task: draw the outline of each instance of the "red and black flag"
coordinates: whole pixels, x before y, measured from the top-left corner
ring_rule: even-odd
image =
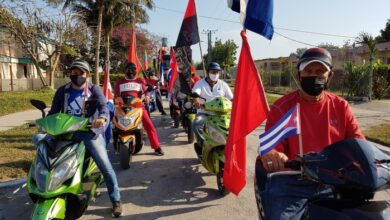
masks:
[[[189,46],[190,46],[199,42],[200,41],[199,36],[197,20],[196,9],[195,4],[195,0],[189,0],[180,31],[178,37],[176,44],[176,47]]]

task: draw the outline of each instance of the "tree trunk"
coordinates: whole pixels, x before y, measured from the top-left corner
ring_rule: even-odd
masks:
[[[110,33],[106,33],[106,49],[105,60],[105,64],[106,66],[104,67],[109,68],[110,66]]]
[[[42,83],[44,87],[47,87],[48,86],[46,82],[43,77],[41,70],[38,64],[38,60],[34,57],[32,55],[32,61],[37,71],[38,76],[39,76]]]
[[[54,89],[54,80],[55,76],[54,76],[56,68],[58,65],[59,60],[61,55],[61,53],[56,53],[54,61],[52,64],[52,65],[50,69],[50,85],[49,85],[51,89]]]
[[[101,39],[102,23],[103,5],[103,0],[100,0],[99,3],[99,8],[98,21],[98,25],[96,30],[97,34],[97,38],[95,54],[95,74],[93,79],[93,83],[97,85],[98,85],[100,84],[99,79],[99,58]]]

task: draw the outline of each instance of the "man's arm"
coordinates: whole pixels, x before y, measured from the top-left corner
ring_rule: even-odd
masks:
[[[100,87],[95,85],[93,88],[92,93],[93,91],[93,96],[96,97],[97,103],[97,109],[99,114],[98,117],[100,118],[104,118],[106,121],[109,117],[109,111],[107,105],[107,100],[104,96],[100,88]]]
[[[60,87],[56,92],[52,101],[51,108],[48,113],[48,115],[51,115],[60,112],[62,110],[64,101],[64,88],[62,87]]]
[[[346,126],[347,124],[346,131],[346,138],[356,138],[365,139],[365,137],[361,131],[357,122],[349,105],[347,103],[345,116],[346,118]]]

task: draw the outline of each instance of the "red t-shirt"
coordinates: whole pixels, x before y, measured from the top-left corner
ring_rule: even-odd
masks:
[[[131,95],[136,97],[141,98],[142,94],[144,94],[148,96],[147,90],[146,83],[144,79],[140,78],[132,79],[125,78],[121,79],[116,82],[114,92],[116,97],[121,97],[125,95]]]
[[[195,83],[201,79],[197,74],[195,74],[193,75],[191,81],[192,79],[192,88],[195,84]]]
[[[298,90],[291,93],[278,99],[272,106],[268,116],[265,128],[267,130],[271,128],[285,113],[297,103],[300,103],[300,109],[301,129],[303,152],[316,152],[333,143],[349,138],[357,138],[366,139],[360,130],[356,120],[347,101],[340,97],[328,92],[324,91],[324,98],[318,102],[307,102],[300,97]],[[299,135],[292,135],[287,139],[278,144],[275,149],[286,154],[289,159],[294,159],[299,153]]]

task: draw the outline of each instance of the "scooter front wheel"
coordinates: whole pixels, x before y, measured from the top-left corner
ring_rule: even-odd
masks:
[[[129,169],[130,167],[129,163],[131,162],[132,158],[132,153],[133,149],[131,148],[128,148],[133,144],[131,141],[129,145],[129,147],[125,144],[121,143],[119,143],[120,159],[120,164],[123,170],[124,169]],[[129,150],[131,149],[131,151]]]
[[[224,168],[224,164],[225,163],[221,162],[219,164],[219,170],[216,177],[217,179],[218,190],[222,196],[225,196],[231,192],[227,190],[224,186],[223,178]]]

